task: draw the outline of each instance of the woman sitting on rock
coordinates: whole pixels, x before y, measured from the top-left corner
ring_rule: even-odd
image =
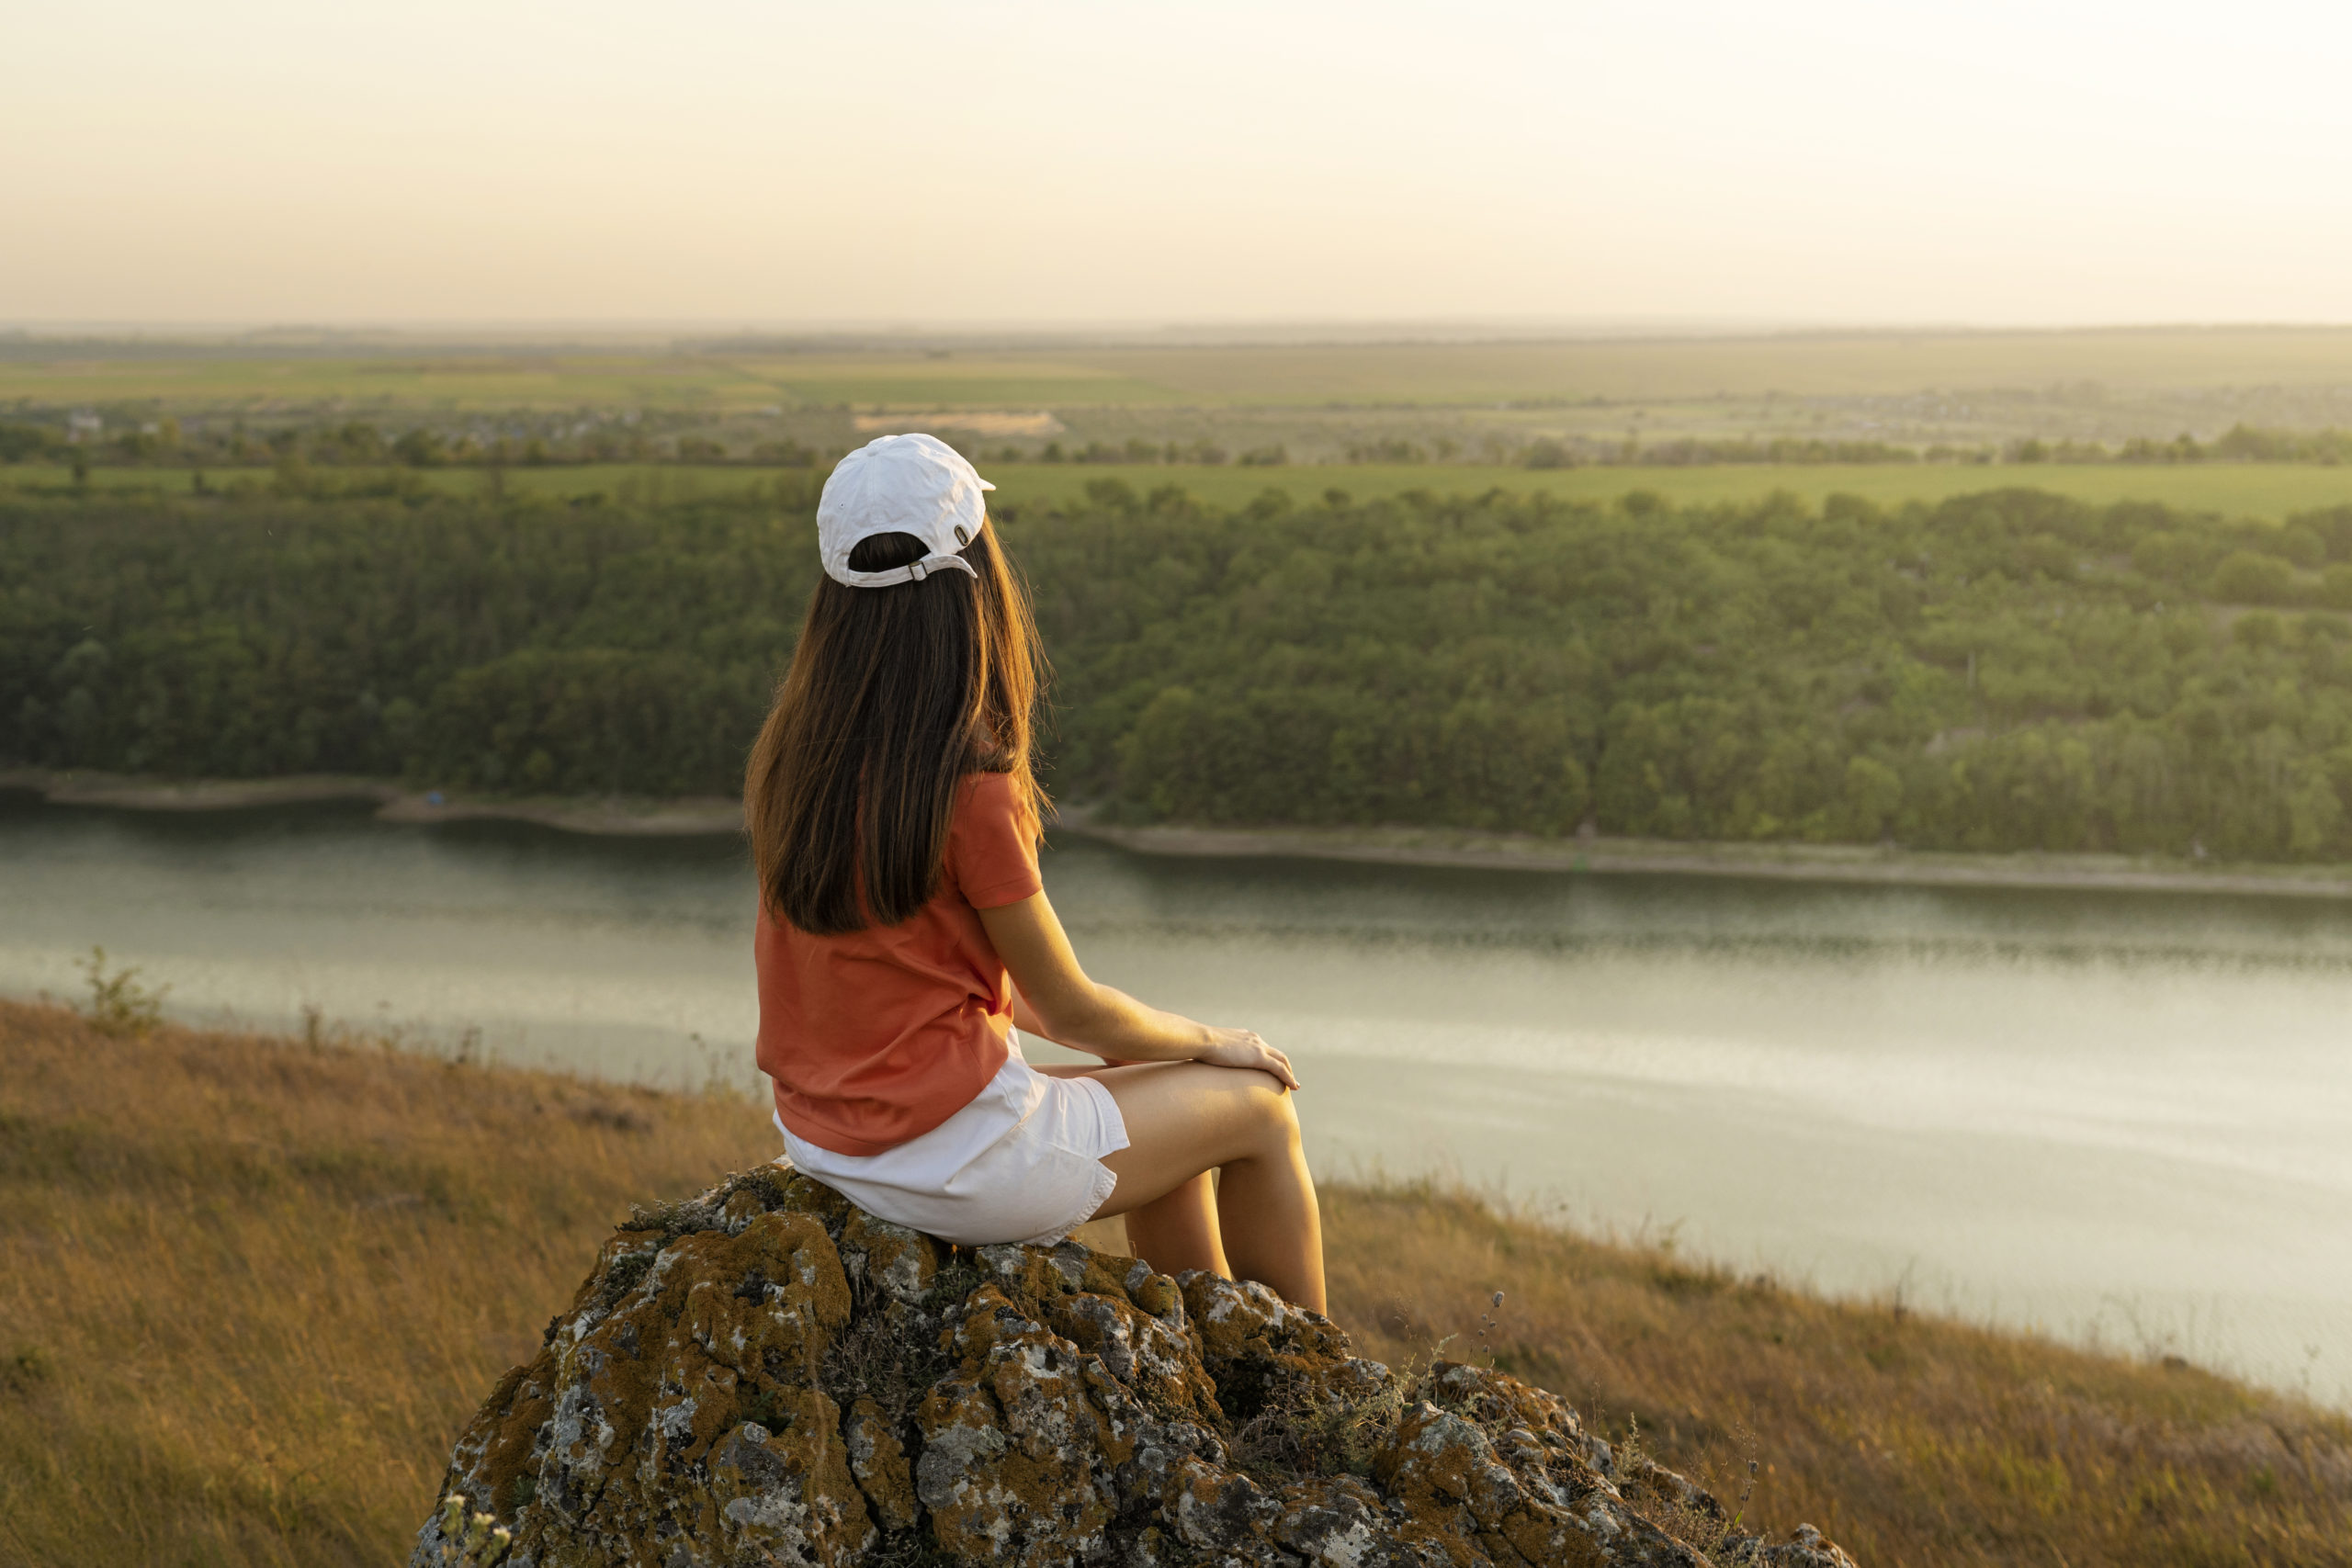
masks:
[[[1290,1092],[1299,1086],[1285,1055],[1248,1030],[1214,1027],[1152,1008],[1086,976],[1043,889],[1037,856],[1042,796],[1031,773],[1032,719],[1040,664],[1029,608],[986,519],[983,479],[954,449],[928,435],[896,435],[851,453],[828,478],[817,513],[823,568],[792,663],[751,757],[746,815],[762,897],[755,942],[761,1014],[757,1062],[774,1082],[775,1114],[792,1164],[879,1216],[958,1244],[1053,1243],[1090,1218],[1125,1214],[1131,1247],[1163,1273],[1195,1268],[1260,1282],[1317,1312],[1326,1305],[1318,1214]],[[1023,1059],[1013,1027],[1103,1058],[1102,1066],[1033,1067]]]

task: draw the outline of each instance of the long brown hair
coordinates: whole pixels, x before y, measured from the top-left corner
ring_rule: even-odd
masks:
[[[770,914],[804,931],[828,935],[899,923],[914,914],[935,892],[961,779],[972,772],[1005,773],[1032,830],[1045,804],[1032,771],[1032,714],[1045,671],[1027,596],[995,541],[992,523],[962,553],[978,577],[949,570],[889,588],[850,587],[823,577],[814,591],[797,647],[748,761],[744,810],[762,897]],[[927,547],[911,535],[882,533],[860,542],[849,559],[854,570],[883,570],[920,559]]]

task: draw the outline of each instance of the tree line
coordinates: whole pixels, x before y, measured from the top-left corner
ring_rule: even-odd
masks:
[[[90,466],[191,469],[272,468],[298,472],[308,468],[394,469],[560,466],[623,462],[800,468],[827,467],[841,455],[790,438],[761,437],[731,444],[688,426],[692,416],[582,412],[571,415],[513,413],[468,420],[451,429],[425,423],[386,427],[363,419],[249,425],[243,419],[181,421],[173,415],[106,419],[91,414],[40,420],[0,420],[0,463],[40,461]]]
[[[1645,444],[1632,434],[1618,442],[1540,438],[1521,451],[1521,460],[1530,468],[1557,468],[1585,463],[1672,468],[1730,465],[1827,465],[1914,464],[2008,465],[2064,464],[2178,465],[2215,462],[2290,463],[2336,465],[2352,460],[2352,433],[2332,428],[2312,431],[2256,427],[2241,423],[2209,442],[2185,432],[2168,440],[2132,436],[2110,446],[2101,441],[2030,437],[1972,444],[1936,443],[1922,446],[1882,441],[1803,437],[1683,437]]]
[[[2352,858],[2352,507],[2305,514],[2275,527],[2135,503],[2100,507],[2015,489],[1883,511],[1851,497],[1676,509],[1643,491],[1608,507],[1501,492],[1300,504],[1276,491],[1240,509],[1097,479],[1080,502],[1005,511],[997,525],[1032,583],[1055,674],[1048,787],[1134,821],[1435,825],[1539,833],[1902,843],[1920,848],[2200,853],[2258,859]],[[729,496],[631,502],[481,497],[0,503],[0,757],[21,763],[197,777],[347,771],[457,789],[560,794],[731,794],[814,581],[813,473]]]
[[[242,421],[183,423],[169,416],[77,429],[66,418],[0,420],[0,463],[40,461],[92,466],[193,469],[273,468],[296,489],[309,468],[388,471],[461,468],[553,467],[620,462],[829,469],[847,447],[689,427],[694,415],[638,416],[590,411],[575,415],[510,414],[449,430],[424,423],[394,428],[354,419],[249,429]],[[2117,444],[2031,437],[1964,446],[1786,436],[1680,437],[1659,441],[1541,435],[1523,441],[1490,434],[1471,446],[1451,435],[1389,434],[1342,442],[1335,454],[1348,464],[1478,464],[1546,469],[1588,466],[1682,468],[1718,466],[2120,464],[2142,466],[2233,462],[2340,464],[2352,460],[2352,431],[2263,429],[2241,423],[2209,442],[2185,433],[2166,441],[2135,436]],[[949,429],[947,437],[969,456],[996,463],[1279,467],[1293,461],[1288,446],[1278,441],[1236,451],[1211,440],[1098,439],[982,447]]]

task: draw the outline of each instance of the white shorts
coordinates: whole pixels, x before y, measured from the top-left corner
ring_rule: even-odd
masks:
[[[938,1126],[902,1145],[871,1156],[842,1155],[799,1140],[776,1119],[791,1165],[879,1217],[959,1245],[976,1246],[1014,1242],[1052,1246],[1093,1215],[1115,1188],[1116,1176],[1100,1162],[1104,1156],[1129,1146],[1123,1117],[1108,1089],[1091,1077],[1064,1077],[1042,1076],[1027,1064],[1013,1035],[1007,1061],[972,1101]]]

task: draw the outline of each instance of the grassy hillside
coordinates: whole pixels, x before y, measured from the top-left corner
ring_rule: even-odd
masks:
[[[666,1096],[541,1074],[450,1065],[364,1044],[164,1031],[108,1033],[58,1008],[0,1003],[0,1563],[391,1563],[428,1504],[449,1439],[499,1373],[527,1352],[628,1204],[683,1193],[773,1152],[760,1112],[735,1099]],[[1327,1193],[1334,1314],[1375,1356],[1490,1355],[1735,1497],[1758,1464],[1749,1513],[1779,1528],[1812,1518],[1870,1564],[2352,1564],[2352,1423],[2179,1366],[2139,1365],[1918,1316],[1894,1305],[1835,1305],[1651,1249],[1606,1245],[1527,1223],[1459,1194],[1395,1187]],[[1492,1291],[1508,1293],[1482,1336]]]

